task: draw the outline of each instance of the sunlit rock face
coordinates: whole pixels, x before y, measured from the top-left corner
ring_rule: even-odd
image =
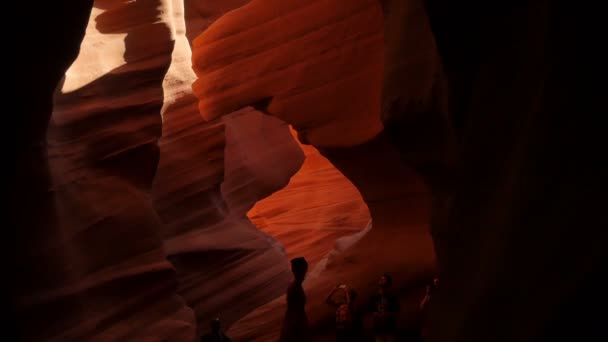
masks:
[[[184,283],[181,292],[194,309],[201,322],[219,314],[226,325],[257,306],[282,294],[289,279],[287,257],[294,255],[307,255],[312,265],[330,251],[336,238],[356,232],[364,228],[369,218],[366,207],[354,187],[312,147],[304,147],[307,157],[305,164],[285,190],[252,208],[250,216],[268,236],[257,231],[244,214],[259,200],[286,185],[305,159],[300,146],[288,132],[284,121],[247,109],[231,112],[222,117],[205,122],[206,112],[199,113],[192,96],[185,88],[195,80],[190,64],[188,49],[179,54],[176,48],[173,55],[173,63],[165,81],[165,90],[182,89],[166,100],[163,115],[163,137],[160,142],[161,160],[155,183],[155,198],[161,217],[168,225],[168,236],[165,246]],[[203,30],[211,21],[238,5],[227,3],[222,6],[200,2],[186,2],[185,11],[187,36],[191,38],[193,30]],[[276,215],[281,212],[292,215],[289,221]],[[236,305],[235,298],[247,298]],[[180,46],[180,34],[175,45]],[[280,196],[292,192],[295,196]],[[328,197],[328,191],[333,191],[334,195]]]
[[[287,185],[306,157],[285,121],[245,107],[206,122],[190,89],[195,76],[190,67],[190,48],[186,33],[191,27],[202,29],[237,3],[203,11],[199,22],[192,18],[191,3],[152,1],[126,2],[96,1],[79,54],[55,93],[55,106],[48,130],[48,153],[50,160],[52,201],[57,222],[41,250],[56,253],[47,266],[51,273],[65,267],[66,277],[57,276],[57,286],[41,280],[40,287],[51,287],[39,293],[29,293],[22,299],[34,314],[44,318],[48,313],[39,306],[50,301],[68,310],[61,322],[47,321],[50,330],[41,329],[40,335],[61,339],[147,339],[190,340],[197,332],[196,323],[219,315],[226,325],[282,293],[289,279],[287,255],[308,253],[313,264],[330,251],[336,238],[362,230],[370,218],[357,190],[312,147],[305,147],[308,163],[286,192],[294,187],[299,195],[261,206],[256,217],[264,221],[261,232],[245,215],[256,202]],[[284,223],[274,215],[273,206],[296,214],[292,219],[305,221],[304,239],[287,238],[290,230],[283,231]],[[301,201],[307,203],[300,213],[296,210]]]
[[[414,171],[402,163],[399,152],[384,135],[380,134],[370,142],[348,148],[320,150],[357,189],[368,208],[372,219],[372,227],[362,236],[344,236],[337,241],[336,250],[330,252],[320,265],[311,269],[309,278],[304,284],[308,298],[307,310],[313,331],[318,334],[331,324],[333,311],[325,302],[326,294],[339,282],[348,283],[357,289],[363,299],[370,294],[379,275],[385,272],[391,273],[395,280],[394,286],[404,291],[404,314],[400,317],[402,326],[411,326],[417,315],[416,286],[420,286],[420,280],[430,276],[434,270],[434,256],[432,243],[428,230],[430,200],[426,188]],[[234,337],[246,340],[264,341],[277,339],[285,308],[285,298],[281,297],[247,315],[232,326],[230,332]],[[314,257],[319,257],[311,253],[314,249],[307,248],[303,251]],[[266,201],[272,200],[272,196],[258,204],[263,209]],[[288,196],[279,192],[273,196]],[[369,169],[364,165],[375,165]],[[344,250],[343,245],[350,246]]]
[[[100,340],[141,339],[191,340],[197,334],[197,324],[219,314],[227,325],[282,293],[289,279],[287,258],[304,254],[313,266],[323,259],[311,291],[319,297],[339,277],[363,288],[368,283],[352,271],[358,267],[372,279],[379,268],[361,257],[382,244],[387,248],[378,257],[385,270],[400,270],[387,229],[405,226],[402,232],[416,242],[399,283],[426,273],[433,263],[426,235],[425,187],[388,147],[379,117],[382,70],[382,26],[380,6],[372,1],[355,1],[345,7],[336,2],[254,1],[243,7],[245,1],[208,6],[195,2],[149,0],[116,2],[98,0],[94,5],[79,55],[58,86],[47,138],[50,175],[47,188],[44,237],[35,248],[35,256],[46,261],[34,269],[44,269],[36,288],[22,288],[17,305],[31,321],[41,326],[35,337]],[[375,225],[347,254],[330,252],[337,238],[344,242],[368,225],[371,212]],[[259,328],[261,340],[276,333],[283,306],[271,303],[272,314],[249,322],[273,326],[269,329]],[[217,19],[221,18],[193,43],[197,78],[190,67],[190,39]],[[50,309],[66,311],[60,320],[45,319]],[[314,301],[312,319],[327,314]],[[287,126],[292,125],[301,141],[322,149],[300,145]],[[391,219],[404,202],[411,208]],[[375,164],[373,175],[359,172]],[[394,175],[406,172],[405,182]]]
[[[599,317],[590,315],[603,307],[606,251],[604,201],[605,157],[599,123],[580,107],[594,102],[577,68],[597,65],[576,60],[578,38],[594,33],[576,22],[576,7],[540,2],[528,6],[514,3],[492,13],[451,1],[427,0],[430,26],[418,1],[354,1],[238,0],[223,1],[97,0],[87,27],[92,1],[55,1],[23,6],[36,39],[18,39],[15,52],[23,65],[17,83],[18,105],[24,109],[13,138],[17,146],[16,173],[9,178],[9,220],[15,228],[9,234],[7,254],[9,294],[16,324],[25,340],[147,340],[193,341],[198,323],[218,314],[228,324],[244,315],[229,331],[235,339],[276,341],[284,310],[284,298],[273,300],[288,283],[287,257],[303,254],[315,264],[306,283],[311,329],[317,331],[331,321],[332,311],[321,301],[337,281],[359,288],[362,299],[369,293],[379,273],[393,272],[396,287],[405,293],[403,324],[415,317],[416,299],[410,289],[434,271],[433,247],[428,232],[429,208],[433,202],[433,231],[441,272],[431,341],[547,340],[593,334]],[[453,122],[459,140],[455,176],[450,126]],[[298,146],[286,125],[292,125],[300,141],[315,147]],[[360,234],[341,236],[366,226],[368,211],[373,223]],[[440,68],[431,29],[444,65]],[[445,117],[447,96],[451,118]],[[246,212],[262,232],[247,219]]]
[[[155,202],[165,226],[165,250],[177,270],[180,284],[180,293],[195,310],[199,319],[204,321],[219,315],[228,324],[259,305],[277,296],[284,288],[289,278],[288,266],[283,249],[274,239],[260,231],[247,219],[246,213],[255,202],[286,185],[290,176],[298,170],[304,157],[285,123],[251,109],[244,109],[224,117],[220,123],[202,125],[199,129],[190,129],[191,133],[175,137],[176,141],[167,140],[169,146],[161,145],[161,151],[166,148],[167,154],[166,165],[161,161],[155,185]],[[182,159],[185,154],[191,158]]]
[[[82,52],[57,90],[54,109],[48,129],[48,151],[56,225],[50,238],[45,241],[44,250],[54,251],[57,267],[62,264],[67,273],[63,280],[35,297],[39,304],[49,302],[61,305],[60,328],[51,335],[57,340],[120,340],[136,338],[151,339],[186,340],[195,337],[195,321],[191,310],[177,292],[177,280],[174,268],[166,259],[161,232],[163,227],[151,200],[150,191],[159,158],[158,142],[162,132],[161,108],[164,100],[162,82],[169,67],[174,44],[171,29],[162,15],[170,6],[165,2],[151,0],[131,2],[99,2],[95,4],[81,48]]]
[[[288,280],[287,262],[281,246],[250,223],[245,215],[254,202],[284,186],[302,163],[303,155],[285,123],[251,110],[232,114],[223,121],[205,122],[198,112],[190,86],[193,81],[188,41],[185,36],[184,8],[180,2],[137,1],[133,2],[99,2],[95,4],[80,55],[68,72],[55,98],[56,105],[49,130],[49,152],[54,185],[62,191],[57,197],[62,230],[69,236],[81,231],[79,239],[61,239],[58,247],[71,251],[65,258],[80,260],[75,282],[86,276],[86,286],[96,289],[109,280],[116,286],[108,290],[75,299],[75,303],[99,301],[100,295],[109,300],[102,306],[89,304],[76,314],[76,320],[107,320],[108,328],[93,325],[79,329],[71,329],[72,321],[66,318],[66,330],[60,332],[59,338],[82,336],[89,338],[165,336],[173,340],[189,340],[196,332],[196,321],[220,315],[226,324],[280,293]],[[255,173],[260,165],[273,165],[273,157],[282,159],[272,175]],[[266,154],[242,158],[253,152],[250,147],[257,137],[267,137],[255,146]],[[131,305],[140,305],[129,320],[117,318]],[[130,284],[133,292],[121,292],[119,286]],[[249,298],[235,306],[234,298]],[[250,138],[239,136],[245,128]],[[158,333],[157,324],[167,331]],[[224,158],[226,150],[231,157]]]
[[[306,158],[301,168],[284,188],[257,202],[248,214],[253,223],[261,230],[271,235],[281,242],[285,248],[288,257],[305,256],[312,268],[332,250],[337,239],[360,232],[368,223],[370,219],[369,211],[358,190],[352,183],[312,146],[300,144]]]
[[[161,230],[165,251],[177,272],[179,285],[179,293],[193,310],[202,330],[208,330],[208,320],[219,315],[226,326],[247,312],[277,296],[287,283],[289,274],[283,248],[272,238],[256,229],[244,215],[255,202],[284,186],[302,163],[303,154],[291,137],[286,124],[251,109],[243,109],[224,118],[207,122],[199,113],[196,99],[192,94],[191,85],[195,78],[191,65],[190,46],[186,34],[192,30],[202,30],[218,16],[237,5],[226,3],[222,6],[214,5],[200,12],[192,12],[192,5],[204,7],[205,2],[173,2],[173,16],[170,22],[174,28],[175,42],[171,65],[163,82],[165,97],[162,113],[163,133],[159,142],[160,158],[152,193],[154,203],[163,225]],[[272,175],[263,172],[272,169]]]

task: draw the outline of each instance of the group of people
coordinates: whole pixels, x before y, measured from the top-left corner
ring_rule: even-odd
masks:
[[[363,326],[363,319],[362,314],[367,312],[372,314],[373,322],[372,331],[376,342],[385,342],[395,341],[395,337],[397,330],[397,320],[400,309],[400,304],[397,296],[391,292],[392,279],[390,275],[385,274],[380,277],[378,284],[378,292],[371,297],[367,306],[362,308],[356,301],[357,297],[356,291],[347,285],[343,284],[337,286],[331,291],[326,300],[326,303],[336,308],[335,322],[336,324],[336,342],[344,342],[357,341],[362,334]],[[339,299],[334,299],[334,295],[338,292],[343,292],[344,296]]]
[[[397,322],[400,309],[400,304],[398,296],[392,292],[392,277],[388,274],[383,274],[378,281],[378,290],[370,299],[366,306],[359,305],[357,291],[345,284],[339,284],[329,293],[326,299],[326,303],[335,309],[335,333],[337,342],[345,342],[360,341],[364,335],[363,326],[363,315],[369,313],[372,317],[372,333],[376,342],[392,342],[397,340]],[[291,259],[291,268],[294,278],[287,290],[287,308],[280,336],[280,342],[309,342],[311,339],[305,307],[306,303],[306,297],[302,285],[308,270],[308,264],[304,257]],[[427,285],[425,295],[420,304],[423,321],[420,331],[420,336],[424,339],[428,332],[427,309],[433,294],[438,285],[438,281],[436,277],[431,284]],[[222,332],[219,317],[211,320],[211,332],[201,337],[201,342],[231,342],[231,339]],[[336,296],[339,292],[343,296]]]
[[[329,293],[325,302],[335,308],[335,320],[336,342],[342,342],[359,341],[364,334],[363,327],[363,314],[368,313],[372,315],[372,332],[376,342],[389,342],[396,341],[397,335],[397,322],[400,309],[400,304],[398,296],[392,292],[392,277],[388,274],[383,274],[378,281],[378,290],[370,299],[367,305],[362,307],[358,304],[356,291],[347,285],[343,284],[338,285]],[[291,260],[291,267],[294,278],[287,291],[287,308],[280,338],[280,342],[307,342],[311,340],[305,308],[306,298],[302,285],[308,269],[308,264],[305,259],[300,257]],[[434,291],[439,283],[436,277],[431,284],[426,287],[426,293],[420,304],[420,308],[423,317],[427,317],[426,312]],[[426,336],[428,329],[428,320],[424,318],[420,333],[422,339]],[[338,300],[334,297],[339,291],[343,294]]]

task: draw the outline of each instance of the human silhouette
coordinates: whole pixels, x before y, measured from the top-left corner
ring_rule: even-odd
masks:
[[[371,297],[370,306],[373,316],[373,331],[376,342],[392,342],[396,340],[397,322],[397,316],[400,310],[400,305],[397,296],[391,293],[392,277],[387,274],[383,274],[378,281],[378,293]]]
[[[350,342],[356,340],[361,324],[356,304],[357,292],[346,284],[340,284],[335,287],[326,298],[326,303],[336,308],[336,316],[335,320],[336,328],[336,342]],[[344,297],[339,300],[334,299],[334,294],[340,291],[344,292]]]
[[[308,269],[308,264],[304,257],[299,257],[291,260],[291,269],[294,276],[294,280],[289,286],[287,292],[287,308],[281,333],[280,342],[304,342],[310,341],[308,326],[308,319],[305,311],[306,297],[302,285]]]
[[[221,323],[219,318],[214,318],[210,323],[211,328],[211,332],[207,334],[202,336],[200,342],[231,342],[232,340],[221,331]]]

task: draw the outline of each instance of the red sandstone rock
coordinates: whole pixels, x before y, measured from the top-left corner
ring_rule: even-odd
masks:
[[[260,201],[249,211],[248,215],[258,228],[278,239],[285,247],[289,259],[298,256],[306,257],[312,269],[332,249],[336,240],[341,237],[351,235],[360,231],[366,226],[370,218],[368,209],[360,194],[354,185],[324,157],[312,146],[300,145],[306,156],[304,163],[300,169],[291,179],[287,186]]]
[[[149,1],[119,2],[97,0],[80,54],[60,85],[48,136],[52,191],[48,199],[57,220],[50,223],[49,236],[37,250],[46,257],[49,280],[40,281],[40,288],[25,289],[19,300],[22,309],[40,322],[47,313],[41,305],[67,309],[60,321],[48,320],[38,334],[59,339],[115,339],[146,338],[189,339],[195,334],[194,317],[200,322],[219,314],[227,324],[281,293],[289,277],[286,260],[291,255],[306,255],[313,264],[326,256],[337,238],[362,230],[370,217],[363,200],[368,200],[377,232],[393,225],[409,224],[424,235],[424,204],[415,216],[406,211],[395,221],[381,218],[400,203],[390,196],[425,196],[416,180],[385,189],[384,195],[368,193],[376,184],[356,173],[362,164],[352,158],[346,163],[328,153],[350,180],[337,170],[312,147],[298,145],[285,123],[293,125],[302,141],[321,147],[347,147],[367,142],[381,131],[379,114],[382,42],[380,9],[374,1],[354,1],[345,7],[337,2],[255,1],[228,14],[246,1],[213,4]],[[189,85],[197,78],[190,69],[190,51],[186,33],[191,37],[221,16],[220,20],[195,41],[195,68],[200,74],[194,88],[201,101],[192,96]],[[352,269],[322,271],[314,291],[319,292],[340,276],[354,279]],[[279,119],[243,107],[272,96],[266,111]],[[269,236],[255,228],[245,215],[256,202],[287,185],[285,189],[257,204],[249,214]],[[403,172],[395,154],[379,170]],[[364,237],[364,246],[378,246],[373,234]],[[366,249],[359,247],[352,250],[350,260]],[[290,180],[303,163],[302,147],[308,158],[302,169]],[[371,272],[375,265],[357,263]],[[386,182],[397,180],[381,172]],[[418,258],[426,259],[431,254],[422,252]],[[378,257],[389,263],[394,256]],[[234,298],[247,298],[236,306]],[[321,267],[331,268],[336,259]],[[363,163],[378,163],[362,158]]]
[[[182,340],[194,338],[195,324],[192,313],[176,291],[177,285],[174,268],[166,259],[160,234],[162,225],[153,207],[149,194],[159,157],[157,142],[161,135],[162,126],[160,111],[163,104],[162,81],[171,61],[172,42],[170,26],[160,21],[162,2],[148,1],[103,3],[104,10],[96,8],[91,17],[81,53],[66,81],[58,90],[48,138],[53,200],[56,215],[55,234],[45,242],[45,249],[67,268],[67,277],[55,286],[46,288],[28,300],[29,305],[42,305],[48,302],[74,308],[57,316],[61,329],[52,331],[51,336],[57,340],[111,340],[133,338]],[[109,56],[121,50],[123,62],[117,59],[104,61],[104,51]],[[111,70],[105,70],[104,62],[118,61]],[[119,41],[106,40],[111,35],[118,35]],[[104,46],[120,48],[104,50]],[[90,74],[78,73],[79,69]]]
[[[245,6],[224,15],[193,42],[193,67],[199,78],[192,87],[199,100],[200,113],[209,120],[272,96],[267,111],[292,125],[297,131],[302,141],[317,146],[350,146],[370,140],[382,129],[379,118],[382,57],[381,11],[378,2],[371,0],[350,1],[347,5],[339,1],[264,1],[254,0]]]
[[[256,103],[263,99],[272,98],[265,111],[293,125],[301,141],[317,146],[357,188],[369,208],[374,228],[349,250],[332,257],[325,271],[321,271],[315,279],[310,279],[306,286],[309,296],[309,311],[313,324],[331,315],[323,304],[324,294],[337,281],[348,281],[365,292],[380,272],[395,271],[400,286],[433,270],[433,253],[428,233],[429,203],[428,193],[412,169],[404,165],[398,152],[380,133],[380,95],[382,35],[382,24],[379,4],[373,1],[336,2],[318,1],[305,4],[293,1],[252,1],[248,5],[226,14],[193,42],[193,63],[198,79],[193,86],[202,116],[210,119],[223,115],[241,106]],[[237,323],[230,331],[235,337],[245,339],[271,340],[276,337],[283,313],[282,298],[255,311]],[[287,199],[286,189],[255,206],[252,216],[262,227],[268,222],[255,214],[267,212],[275,214],[286,203],[270,205],[275,198]],[[276,235],[288,241],[290,229],[281,232],[272,228]],[[436,60],[430,64],[430,75],[434,74]],[[294,246],[306,254],[310,247]],[[434,51],[431,40],[425,48]],[[319,254],[309,254],[317,261]],[[293,221],[296,214],[290,213]]]

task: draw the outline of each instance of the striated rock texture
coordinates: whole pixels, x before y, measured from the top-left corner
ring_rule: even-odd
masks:
[[[356,187],[312,146],[300,145],[305,154],[306,158],[301,168],[291,179],[287,186],[255,204],[248,214],[254,224],[261,230],[273,236],[282,243],[286,250],[288,259],[298,256],[305,256],[312,268],[333,248],[336,240],[342,237],[351,235],[360,231],[366,226],[370,219],[369,211]],[[293,132],[294,138],[297,133]]]
[[[195,311],[198,319],[204,322],[219,315],[227,325],[257,306],[275,297],[283,289],[289,278],[288,265],[282,248],[275,240],[256,229],[247,218],[245,214],[257,200],[284,186],[302,163],[303,155],[289,133],[287,125],[277,120],[250,109],[246,109],[227,116],[219,124],[185,127],[177,137],[163,137],[160,150],[167,153],[166,159],[162,158],[155,184],[155,204],[164,223],[165,250],[177,270],[180,284],[179,292]],[[268,164],[281,166],[268,172]],[[212,152],[218,145],[222,150]]]
[[[366,209],[356,191],[344,177],[318,155],[313,148],[307,148],[313,159],[309,158],[295,178],[304,181],[297,186],[298,196],[272,196],[263,207],[270,211],[257,214],[254,222],[261,224],[260,228],[279,240],[281,246],[272,238],[257,231],[244,215],[255,202],[286,185],[290,178],[300,167],[304,156],[283,122],[250,109],[233,112],[222,118],[205,122],[199,113],[193,96],[189,93],[190,85],[195,78],[190,67],[189,49],[183,49],[183,29],[178,27],[172,65],[165,80],[165,107],[163,113],[163,136],[160,142],[161,158],[155,182],[154,197],[160,216],[166,224],[166,250],[177,269],[180,281],[180,292],[193,308],[204,330],[209,317],[220,315],[227,325],[247,312],[282,293],[289,279],[287,259],[283,251],[283,246],[289,254],[313,251],[317,260],[330,250],[336,238],[362,229],[367,222]],[[186,32],[199,28],[198,23],[205,23],[230,9],[200,2],[186,2]],[[319,199],[332,210],[317,206],[310,207],[306,217],[304,209],[289,228],[303,227],[298,239],[283,238],[289,233],[282,220],[276,220],[276,213],[315,203],[301,203],[301,195]],[[342,216],[359,213],[363,218],[353,224],[348,219],[332,224],[338,231],[328,235],[322,233],[327,221],[316,217],[332,218],[330,212]],[[192,4],[205,9],[210,17],[192,18]],[[325,198],[327,187],[331,189],[351,189],[341,195]],[[325,176],[321,179],[315,177],[322,169]],[[346,207],[339,204],[346,198],[349,202]],[[280,203],[272,201],[281,197]],[[349,199],[350,193],[357,197]],[[319,215],[323,210],[327,216]]]
[[[373,220],[373,228],[350,249],[342,253],[332,253],[324,268],[306,283],[309,300],[308,310],[313,327],[322,327],[331,317],[331,311],[323,302],[325,295],[337,281],[346,281],[360,289],[362,295],[370,291],[377,276],[387,270],[395,274],[399,288],[410,288],[433,271],[433,251],[428,230],[430,200],[425,186],[411,168],[404,164],[402,156],[382,131],[381,116],[381,91],[383,48],[383,23],[380,3],[375,1],[315,1],[304,3],[296,1],[254,1],[223,16],[193,42],[193,65],[199,79],[193,85],[201,113],[207,120],[219,117],[245,105],[253,105],[293,126],[301,142],[315,146],[360,192]],[[397,67],[403,75],[412,74],[412,84],[388,94],[409,94],[401,101],[429,107],[436,100],[437,88],[434,83],[440,74],[431,34],[427,29],[427,35],[418,40],[410,37],[411,49],[420,49],[422,56]],[[284,311],[284,298],[280,298],[251,313],[232,327],[230,333],[238,339],[264,341],[276,339]],[[281,224],[277,205],[267,209],[263,207],[288,196],[289,187],[257,205],[249,215],[264,228],[268,222]],[[417,93],[410,93],[421,78],[429,84]],[[273,233],[287,241],[293,233],[288,229]],[[410,14],[415,17],[422,9],[419,4]],[[307,248],[314,261],[320,257]],[[290,184],[297,187],[298,175]],[[285,220],[295,217],[294,211]]]
[[[303,154],[291,136],[286,124],[249,109],[233,114],[222,121],[204,122],[200,116],[190,89],[193,77],[189,64],[190,50],[185,35],[184,9],[181,3],[152,1],[118,2],[101,1],[96,3],[81,53],[68,72],[56,99],[56,106],[49,132],[49,151],[60,218],[61,240],[49,244],[68,251],[60,263],[69,264],[79,260],[74,277],[63,281],[73,287],[75,305],[82,306],[57,334],[58,339],[150,339],[191,340],[196,334],[195,319],[205,321],[219,314],[226,325],[259,305],[277,296],[288,282],[288,268],[283,250],[274,240],[256,229],[246,218],[246,212],[257,200],[284,186],[303,162]],[[271,174],[260,174],[260,166],[275,164],[278,157],[281,165]],[[102,250],[107,243],[115,248]],[[265,142],[255,138],[266,136]],[[103,297],[106,303],[96,304]]]
[[[307,201],[306,220],[308,244],[276,234],[283,227],[270,200],[256,216],[266,224],[262,227],[282,240],[283,245],[254,226],[245,215],[256,202],[288,184],[306,158],[285,122],[247,107],[207,122],[201,117],[190,87],[195,77],[190,66],[190,47],[185,33],[188,26],[202,28],[238,3],[211,7],[199,21],[185,22],[184,15],[194,2],[149,0],[139,1],[98,1],[94,4],[80,53],[57,88],[44,156],[48,153],[50,176],[40,191],[46,191],[43,235],[34,239],[32,261],[23,263],[40,276],[34,283],[31,275],[22,279],[33,284],[22,288],[15,298],[20,321],[40,327],[24,335],[27,339],[76,340],[192,340],[198,332],[195,324],[219,315],[226,325],[282,293],[289,279],[285,247],[291,254],[310,250],[319,259],[329,251],[337,237],[361,230],[370,218],[355,188],[311,147],[307,147],[308,164],[294,183],[298,193],[321,202]],[[282,200],[282,210],[296,208],[301,195]],[[328,199],[321,195],[330,190],[343,192]],[[48,319],[51,311],[65,314]],[[338,229],[326,235],[322,229]],[[343,219],[334,219],[339,211]],[[84,26],[87,15],[80,18]]]
[[[427,0],[428,24],[420,1],[327,0],[135,1],[97,0],[87,28],[92,1],[59,1],[21,8],[37,37],[19,38],[15,51],[20,63],[16,102],[22,112],[9,136],[16,148],[15,168],[9,177],[9,230],[5,261],[8,267],[9,305],[24,340],[194,340],[196,322],[220,314],[229,323],[277,295],[288,281],[286,257],[300,253],[319,261],[338,234],[313,232],[315,228],[358,224],[367,219],[358,195],[349,184],[307,147],[308,163],[284,190],[253,206],[255,202],[286,185],[305,157],[287,129],[292,124],[301,142],[314,145],[357,188],[374,222],[363,236],[343,237],[306,282],[312,329],[322,329],[332,313],[321,301],[336,281],[352,283],[365,296],[379,272],[391,271],[405,299],[403,325],[415,318],[415,283],[435,270],[433,248],[427,230],[432,202],[434,247],[439,261],[441,287],[436,297],[431,341],[555,340],[557,336],[579,341],[606,336],[601,315],[592,314],[606,306],[605,279],[607,234],[601,208],[606,160],[599,141],[601,125],[586,105],[599,105],[600,98],[581,76],[595,73],[601,64],[592,60],[598,40],[588,18],[597,8],[542,2],[498,4],[499,9],[440,0]],[[232,327],[233,338],[267,341],[276,339],[284,307],[283,297],[251,312]],[[289,220],[301,207],[303,217],[315,205],[328,205],[332,198],[352,213],[342,222],[332,222],[333,210],[312,220],[297,219],[311,228],[300,232],[315,248],[302,244]],[[321,199],[305,182],[316,178],[336,180],[317,190],[338,189],[354,197],[349,202],[338,196]],[[53,111],[52,94],[68,65],[75,59],[86,27],[81,53],[57,91]],[[273,238],[257,230],[246,217],[247,212],[263,229],[282,240],[286,251]],[[190,42],[195,36],[193,61],[196,76],[190,71]]]
[[[357,188],[368,207],[374,227],[345,251],[338,246],[339,253],[331,253],[324,268],[312,270],[309,279],[304,283],[308,300],[307,309],[313,330],[317,334],[331,327],[334,311],[324,303],[325,295],[339,282],[349,283],[357,289],[362,298],[367,298],[374,287],[377,277],[386,271],[394,275],[396,289],[403,292],[404,313],[401,317],[403,326],[412,326],[417,318],[417,288],[422,280],[431,275],[434,269],[434,257],[432,243],[428,233],[429,207],[428,193],[418,177],[414,174],[412,169],[402,164],[399,153],[390,143],[386,136],[381,134],[370,142],[349,148],[325,149],[320,150]],[[281,297],[249,314],[231,327],[230,334],[238,339],[259,341],[276,340],[285,309],[285,298]],[[347,236],[340,244],[350,244]],[[365,165],[375,165],[366,169]]]
[[[195,78],[191,65],[190,45],[186,35],[192,28],[203,30],[209,22],[230,8],[231,4],[215,5],[200,13],[203,17],[192,18],[191,5],[204,6],[206,2],[186,2],[185,7],[179,0],[173,3],[173,19],[168,21],[173,25],[176,43],[170,68],[163,83],[165,98],[163,110],[163,133],[159,142],[160,159],[152,193],[155,206],[163,224],[160,233],[164,241],[165,251],[177,272],[180,293],[194,312],[202,330],[208,330],[208,320],[219,315],[226,326],[247,312],[277,296],[288,281],[289,271],[282,247],[273,239],[257,230],[246,217],[246,212],[258,200],[283,187],[303,162],[303,154],[290,136],[287,125],[250,109],[244,109],[221,120],[205,121],[198,112],[197,101],[192,94],[191,85]],[[269,174],[267,165],[278,164]]]
[[[338,1],[302,1],[255,0],[223,16],[193,42],[193,66],[198,78],[192,87],[198,98],[200,112],[206,119],[212,119],[248,105],[262,105],[268,112],[292,125],[299,135],[300,141],[318,146],[348,146],[368,141],[382,130],[377,112],[380,102],[380,85],[382,73],[382,47],[381,14],[379,5],[374,0],[357,0],[345,5]]]
[[[177,292],[176,272],[166,258],[160,233],[162,225],[153,206],[149,194],[159,158],[158,140],[162,130],[160,111],[163,104],[162,81],[169,66],[174,45],[171,30],[160,15],[167,10],[168,3],[149,0],[132,2],[97,2],[92,13],[80,56],[55,97],[55,107],[48,131],[48,151],[52,180],[50,196],[54,206],[55,224],[45,227],[49,235],[39,247],[40,257],[53,263],[45,268],[55,275],[56,283],[40,282],[43,289],[32,293],[22,299],[23,303],[47,320],[43,326],[54,327],[52,331],[40,330],[41,337],[50,337],[54,340],[189,340],[195,337],[195,321],[191,311]],[[122,51],[122,61],[108,71],[103,52],[115,59],[115,51]],[[55,312],[56,322],[48,321],[51,312]]]
[[[189,0],[174,0],[175,3],[180,3],[180,6],[184,7],[184,15],[186,27],[186,31],[185,34],[189,42],[192,42],[198,35],[204,31],[215,21],[223,15],[232,10],[247,4],[250,0],[233,0],[211,1]]]
[[[203,89],[204,100],[198,103],[188,89],[195,78],[189,67],[190,53],[186,30],[202,30],[212,21],[242,2],[206,7],[200,3],[175,1],[95,1],[80,54],[58,87],[47,139],[50,177],[41,189],[48,189],[46,220],[32,258],[45,260],[30,267],[41,275],[36,287],[23,287],[15,298],[19,313],[42,328],[27,337],[63,340],[152,339],[189,340],[196,334],[195,323],[219,314],[227,324],[281,293],[288,282],[287,256],[306,255],[314,264],[329,252],[337,238],[362,230],[370,219],[364,200],[368,202],[375,229],[363,245],[373,247],[388,240],[380,231],[407,224],[411,233],[425,241],[426,204],[423,200],[394,219],[389,219],[403,198],[425,198],[425,190],[415,176],[401,165],[397,154],[381,152],[386,146],[378,114],[382,50],[380,7],[371,1],[357,1],[346,7],[330,2],[272,2],[264,9],[257,1],[226,15],[201,38],[212,36],[221,28],[235,30],[230,17],[252,11],[254,31],[202,46],[204,61],[227,63],[219,72],[205,70],[194,89]],[[301,140],[327,149],[323,151],[360,190],[363,196],[313,148],[304,146],[308,162],[285,189],[259,204],[249,213],[260,227],[284,244],[257,230],[245,216],[254,203],[286,185],[305,158],[289,131],[286,122],[294,126]],[[418,257],[427,267],[433,263],[428,243],[421,242]],[[280,33],[266,22],[273,15],[281,25],[290,22],[302,23]],[[373,139],[375,147],[361,150],[326,150],[360,144]],[[381,165],[371,177],[356,171],[371,163]],[[338,277],[332,272],[318,281],[319,292]],[[254,60],[243,63],[235,46],[255,55]],[[379,258],[390,268],[398,270],[391,253]],[[412,174],[404,183],[395,178],[390,170]],[[342,277],[356,282],[353,267],[344,269]],[[370,250],[360,248],[346,259],[354,261]],[[245,88],[233,93],[223,82],[235,82]],[[66,311],[62,318],[47,320],[50,311]],[[250,103],[280,120],[246,107]],[[370,275],[377,271],[373,265],[364,263]],[[332,257],[324,267],[331,269],[336,261]],[[265,323],[275,325],[269,332],[277,331],[274,317]],[[250,40],[274,32],[267,40]],[[266,80],[266,86],[256,87],[257,80]],[[308,102],[317,106],[301,111]],[[374,176],[386,181],[374,184]],[[383,191],[369,192],[378,185]],[[244,39],[256,44],[239,44]],[[199,117],[197,104],[206,120]]]

